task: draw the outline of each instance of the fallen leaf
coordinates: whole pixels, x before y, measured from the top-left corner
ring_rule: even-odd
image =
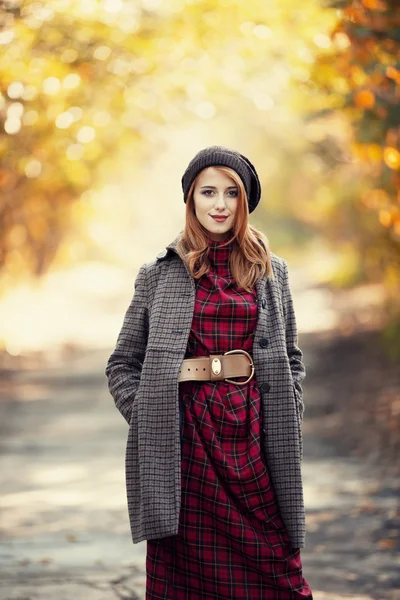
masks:
[[[381,548],[394,548],[396,545],[396,541],[392,539],[381,539],[383,540],[379,540],[378,545]]]

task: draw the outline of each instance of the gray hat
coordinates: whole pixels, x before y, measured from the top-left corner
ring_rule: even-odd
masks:
[[[182,188],[184,195],[184,202],[186,203],[190,187],[197,174],[203,169],[210,166],[216,166],[220,165],[229,167],[236,171],[242,179],[248,198],[249,213],[253,212],[259,202],[261,195],[261,185],[255,168],[248,158],[237,151],[223,146],[210,146],[199,151],[190,162],[182,178]]]

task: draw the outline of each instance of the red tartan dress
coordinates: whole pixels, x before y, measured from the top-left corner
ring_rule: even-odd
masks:
[[[279,511],[273,487],[263,454],[262,439],[262,415],[260,394],[255,377],[243,386],[223,381],[186,381],[179,384],[182,419],[181,429],[182,443],[182,493],[178,535],[147,541],[146,570],[146,600],[266,600],[313,599],[312,592],[302,573],[300,549],[294,551]],[[256,294],[247,292],[237,286],[230,273],[229,259],[233,246],[232,239],[226,244],[209,239],[209,258],[213,268],[198,281],[192,326],[185,357],[202,356],[242,348],[251,354],[257,319]],[[245,381],[247,377],[239,377],[237,381]]]

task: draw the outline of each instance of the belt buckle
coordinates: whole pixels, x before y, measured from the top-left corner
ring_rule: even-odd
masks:
[[[226,355],[237,353],[241,353],[245,354],[248,358],[250,362],[251,370],[251,374],[247,380],[242,382],[235,381],[231,379],[225,378],[224,377],[225,381],[233,383],[237,385],[244,385],[246,384],[253,378],[255,370],[254,365],[252,358],[248,352],[241,349],[237,349],[229,351],[228,351],[223,354]]]
[[[211,362],[211,369],[214,375],[218,375],[221,373],[222,369],[222,365],[220,359],[217,357],[213,357],[212,361]]]

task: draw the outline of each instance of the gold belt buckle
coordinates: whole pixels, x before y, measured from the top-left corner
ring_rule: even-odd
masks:
[[[249,353],[243,350],[239,349],[235,349],[235,350],[225,352],[224,355],[232,354],[237,353],[241,353],[245,354],[248,358],[250,362],[251,370],[251,374],[247,380],[242,382],[235,381],[231,379],[225,378],[224,379],[225,381],[233,383],[239,385],[244,385],[248,383],[252,378],[254,374],[255,370],[254,365],[252,358]]]
[[[221,362],[219,358],[215,358],[212,360],[211,367],[212,371],[215,375],[219,375],[221,373],[222,367]]]

